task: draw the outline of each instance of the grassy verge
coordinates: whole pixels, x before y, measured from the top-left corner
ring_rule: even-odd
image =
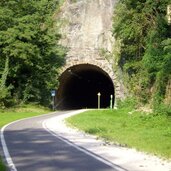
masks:
[[[0,110],[0,128],[5,125],[13,121],[14,121],[25,118],[36,116],[42,114],[49,113],[50,111],[50,110],[44,107],[36,105],[30,104],[28,105],[24,105],[13,108],[8,109],[4,110]]]
[[[167,116],[163,115],[155,116],[151,114],[147,115],[148,114],[143,114],[139,112],[129,113],[129,109],[120,109],[118,110],[107,110],[89,111],[72,117],[67,119],[68,123],[75,127],[76,127],[90,134],[94,134],[107,140],[112,142],[117,143],[138,149],[138,150],[143,151],[157,155],[171,160],[171,118]]]
[[[5,165],[3,163],[0,157],[0,171],[7,171],[7,169]]]
[[[33,105],[34,104],[31,104],[27,105],[19,106],[17,107],[4,110],[0,110],[0,128],[9,123],[13,121],[15,121],[21,119],[35,116],[48,113],[50,112],[50,110],[41,106]],[[0,157],[0,171],[7,171],[7,170]]]

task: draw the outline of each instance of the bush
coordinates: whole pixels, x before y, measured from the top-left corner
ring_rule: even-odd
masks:
[[[123,101],[120,100],[120,102],[119,100],[117,106],[118,104],[118,108],[124,108],[135,109],[137,105],[137,100],[133,97],[129,97],[127,98]]]
[[[164,115],[171,116],[171,107],[163,103],[159,104],[155,104],[154,107],[154,114],[157,115]]]

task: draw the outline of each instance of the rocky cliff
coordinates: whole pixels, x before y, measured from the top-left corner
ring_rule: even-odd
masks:
[[[83,56],[88,53],[93,53],[97,54],[98,53],[100,49],[104,49],[108,51],[112,51],[113,40],[114,42],[111,31],[112,25],[112,17],[114,5],[116,0],[74,0],[76,1],[70,0],[66,0],[62,8],[61,9],[60,17],[63,22],[63,26],[62,27],[61,32],[63,36],[62,43],[65,46],[69,47],[70,49],[68,56],[73,55],[80,54],[76,56]]]

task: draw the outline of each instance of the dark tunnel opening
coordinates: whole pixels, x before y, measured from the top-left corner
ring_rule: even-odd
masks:
[[[92,108],[97,108],[98,104],[98,98],[97,94],[100,92],[101,93],[100,100],[100,107],[102,108],[106,108],[110,106],[110,97],[112,94],[114,98],[114,87],[113,83],[111,79],[106,72],[105,72],[100,68],[94,65],[86,64],[79,64],[81,65],[76,65],[68,69],[61,75],[60,80],[60,85],[58,91],[57,89],[56,105],[58,109],[71,109]],[[114,105],[114,100],[113,103]]]

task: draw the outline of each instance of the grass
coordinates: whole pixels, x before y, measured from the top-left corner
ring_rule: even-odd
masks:
[[[0,110],[0,128],[9,123],[13,121],[14,121],[25,118],[36,116],[42,114],[49,113],[50,111],[50,110],[44,107],[36,105],[30,104],[26,105],[24,105],[13,108],[8,109],[4,110]]]
[[[50,111],[50,110],[44,107],[36,105],[30,104],[26,105],[18,106],[17,107],[4,110],[1,109],[0,112],[0,128],[1,128],[5,125],[9,123],[20,119],[36,116],[43,114],[49,113]],[[5,165],[2,161],[0,157],[0,171],[7,171],[7,169]]]
[[[7,171],[7,169],[5,165],[3,163],[0,157],[0,171]]]
[[[136,148],[137,150],[147,152],[167,159],[171,159],[171,118],[167,116],[163,115],[155,116],[151,114],[147,115],[148,114],[143,114],[139,112],[135,112],[131,114],[127,113],[130,111],[127,109],[121,109],[117,110],[100,110],[88,111],[84,113],[77,115],[67,119],[67,122],[71,125],[80,129],[90,134],[93,134],[103,138],[108,141],[121,144],[132,148]]]

